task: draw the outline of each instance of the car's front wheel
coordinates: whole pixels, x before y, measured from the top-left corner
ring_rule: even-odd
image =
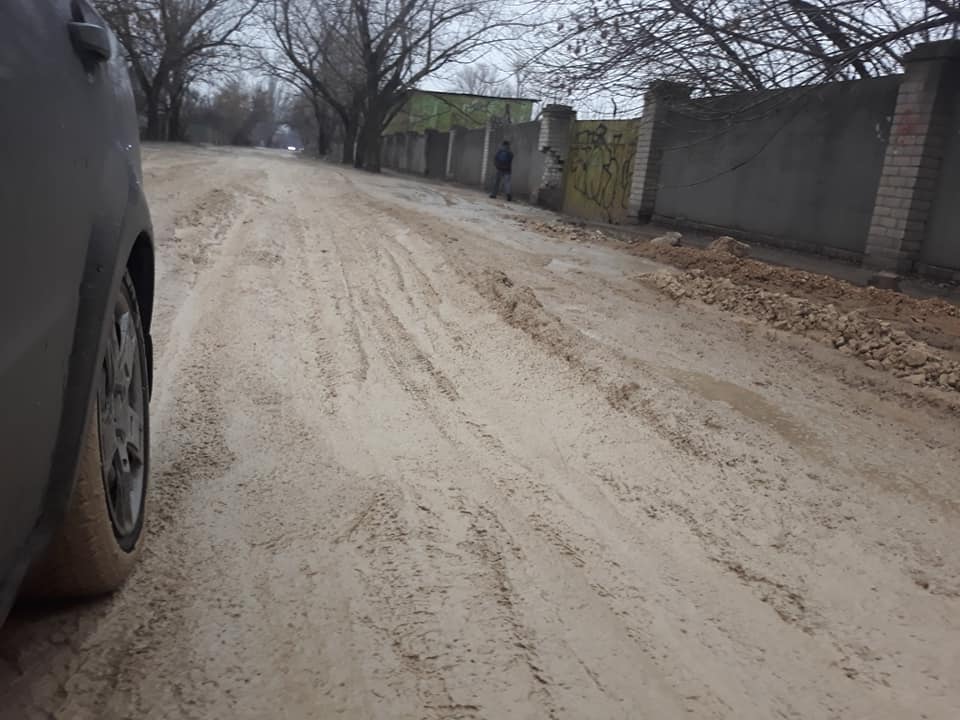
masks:
[[[75,487],[63,522],[47,550],[31,570],[24,589],[29,596],[78,597],[102,594],[117,589],[130,573],[141,550],[149,470],[149,429],[148,414],[149,388],[145,340],[135,291],[130,275],[126,273],[113,301],[110,330],[95,386],[96,394],[88,419],[80,457]]]

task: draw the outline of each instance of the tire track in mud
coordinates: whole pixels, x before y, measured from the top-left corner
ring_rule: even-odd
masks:
[[[466,466],[474,465],[479,470],[490,475],[497,487],[506,488],[510,485],[510,481],[522,478],[524,485],[530,484],[532,472],[529,467],[524,467],[522,471],[504,473],[502,468],[505,450],[502,444],[492,435],[484,432],[481,425],[471,421],[464,414],[457,412],[457,405],[446,406],[438,418],[432,404],[428,404],[425,411],[432,419],[441,435],[453,444],[455,455],[460,458],[470,458]],[[454,492],[453,488],[447,488],[446,496],[456,503],[458,513],[471,515],[481,510],[467,510],[468,507],[481,508],[483,503],[488,503],[492,500],[488,494],[481,494],[482,499],[467,501],[462,492]],[[449,429],[461,426],[471,428],[470,436],[475,435],[479,441],[479,447],[473,445],[460,436],[452,437]],[[590,586],[596,591],[598,597],[609,597],[609,593],[598,582],[591,582]],[[554,495],[544,484],[539,484],[541,491],[538,495],[539,500]],[[591,672],[589,664],[580,661],[584,672]],[[488,453],[491,449],[496,450],[495,458],[490,458]],[[529,660],[534,667],[539,668],[534,660]],[[498,508],[501,504],[497,501],[494,506]],[[451,471],[452,476],[460,473]],[[530,650],[530,643],[525,645]]]
[[[216,285],[239,255],[239,231],[250,220],[250,201],[237,183],[231,192],[215,189],[197,199],[195,207],[212,207],[212,214],[188,212],[202,247],[202,260],[191,278],[186,298],[181,297],[177,317],[154,338],[159,352],[157,386],[151,414],[155,418],[151,510],[144,559],[127,587],[148,586],[147,605],[132,612],[139,626],[124,658],[114,662],[116,690],[108,695],[93,717],[124,715],[129,709],[146,707],[156,700],[144,695],[144,690],[156,692],[150,682],[153,663],[162,667],[168,659],[161,639],[181,636],[187,626],[183,619],[195,596],[197,579],[193,573],[198,548],[184,535],[184,528],[203,519],[193,512],[198,490],[220,481],[238,461],[224,434],[228,415],[225,404],[231,373],[225,370],[220,318],[197,311],[218,295]],[[203,717],[190,697],[190,684],[180,681],[164,689],[164,695],[181,717]],[[185,640],[180,647],[189,648],[191,643]],[[185,557],[193,558],[189,564],[180,561]]]
[[[446,634],[436,609],[444,607],[448,598],[448,588],[442,584],[426,561],[439,559],[442,553],[434,527],[420,523],[411,525],[402,513],[409,505],[397,488],[377,492],[357,520],[342,537],[352,545],[361,562],[358,571],[366,600],[377,612],[365,614],[359,621],[385,640],[382,647],[389,648],[392,657],[380,660],[384,670],[393,665],[393,674],[406,673],[415,679],[419,707],[432,711],[430,717],[449,717],[448,712],[455,709],[468,712],[474,717],[478,707],[466,700],[460,701],[453,698],[443,669],[449,653],[441,639]]]
[[[498,609],[498,620],[512,639],[514,646],[521,651],[521,656],[531,676],[537,682],[531,685],[531,694],[537,704],[545,710],[548,717],[557,718],[557,707],[549,690],[554,681],[549,677],[536,648],[536,639],[518,616],[515,606],[519,599],[508,571],[507,545],[513,550],[513,555],[518,559],[522,559],[518,544],[512,537],[495,513],[489,507],[477,506],[469,526],[469,539],[461,545],[477,558],[485,569],[484,578],[479,584],[486,586],[485,595],[496,598]]]
[[[58,654],[45,637],[33,637],[29,623],[21,628],[25,636],[16,640],[44,659],[38,660],[60,689],[44,698],[32,697],[27,705],[17,696],[5,698],[0,716],[22,718],[63,716],[96,718],[124,716],[141,702],[137,695],[145,676],[130,666],[129,657],[144,658],[163,647],[162,639],[175,635],[191,578],[186,567],[175,559],[190,553],[190,546],[183,544],[177,532],[194,485],[218,478],[234,461],[221,432],[225,418],[219,392],[221,374],[213,360],[218,355],[213,323],[190,316],[196,293],[206,293],[207,279],[222,257],[227,237],[238,222],[224,211],[204,220],[203,229],[210,239],[189,285],[192,298],[167,314],[154,324],[155,350],[158,360],[151,414],[153,418],[150,503],[142,558],[125,588],[104,604],[92,606],[79,613],[78,622],[89,626],[88,645],[62,665],[53,661]],[[224,207],[236,208],[234,196],[217,194]],[[84,715],[75,715],[66,709],[83,699]],[[179,706],[181,717],[190,717],[187,706]],[[175,443],[166,440],[167,434],[175,434],[181,439]],[[175,381],[178,376],[189,378],[187,382]]]
[[[733,368],[766,382],[792,382],[812,398],[793,415],[815,420],[828,448],[837,425],[816,368],[776,373],[763,363],[781,347],[761,342],[746,352],[702,318],[586,273],[563,275],[548,267],[542,245],[493,242],[482,234],[513,227],[484,205],[471,230],[440,202],[419,212],[367,196],[378,186],[389,195],[401,181],[348,174],[343,183],[326,167],[252,151],[210,153],[209,170],[160,203],[161,229],[202,200],[217,212],[197,215],[199,233],[180,248],[207,255],[163,286],[172,321],[158,324],[165,376],[158,387],[157,479],[167,487],[143,572],[105,608],[27,627],[47,649],[8,651],[1,636],[0,689],[15,664],[23,674],[0,701],[2,720],[52,716],[83,720],[128,716],[418,718],[848,717],[952,716],[949,653],[955,633],[952,560],[937,551],[955,544],[947,513],[868,491],[856,469],[820,462],[820,449],[734,415],[738,410],[695,396],[706,348],[730,355]],[[936,448],[920,430],[904,439],[903,411],[886,419],[870,453],[849,444],[850,465],[865,456],[889,473],[926,472],[952,458],[945,432]],[[861,397],[841,426],[853,437],[870,430],[870,405]],[[766,400],[793,396],[764,389]],[[220,246],[193,247],[220,235]]]
[[[270,250],[251,250],[247,258],[269,274],[264,283],[255,284],[258,291],[265,285],[277,293],[270,306],[278,306],[288,301],[289,296],[301,291],[307,294],[306,301],[290,309],[286,324],[300,330],[302,322],[308,330],[293,349],[293,354],[300,358],[306,372],[317,377],[313,397],[322,404],[325,414],[336,413],[335,402],[347,376],[353,376],[358,383],[364,379],[366,356],[362,345],[338,342],[342,337],[355,338],[349,328],[351,318],[344,319],[339,310],[339,301],[335,305],[330,302],[336,282],[329,260],[332,256],[328,248],[321,248],[321,252],[308,248],[309,228],[301,218],[285,216],[271,223]],[[314,262],[314,255],[320,255],[321,262]],[[351,346],[356,352],[348,352]]]
[[[355,373],[357,382],[362,383],[366,381],[370,368],[370,358],[358,326],[359,306],[355,291],[349,279],[344,263],[342,248],[336,241],[330,238],[335,250],[336,274],[344,295],[335,297],[335,307],[337,313],[342,319],[346,313],[345,323],[359,360]],[[343,309],[343,299],[346,303],[346,310]]]
[[[366,304],[376,315],[375,325],[391,359],[391,364],[399,378],[419,396],[423,396],[427,391],[426,384],[416,380],[413,374],[404,368],[418,368],[421,374],[427,376],[438,391],[450,401],[458,401],[459,393],[450,378],[431,361],[427,353],[415,339],[410,329],[405,325],[391,308],[388,300],[382,289],[378,287],[375,292],[377,301]]]
[[[538,314],[545,312],[538,302],[534,302],[525,307],[523,302],[512,303],[509,299],[505,304],[502,299],[493,292],[493,300],[497,308],[501,311],[505,305],[507,314],[518,313],[522,320],[526,320],[525,313],[530,313],[532,305],[532,323],[520,322],[520,329],[528,330],[532,327],[537,328],[550,324],[551,320],[556,324],[556,320],[548,317],[546,323]],[[612,578],[608,577],[604,580],[589,580],[585,582],[592,590],[600,602],[609,603],[615,596],[621,598],[630,597],[633,593],[625,588],[616,580],[616,573]],[[645,638],[649,635],[649,631],[643,629],[643,625],[627,631],[645,654],[654,652],[651,645]],[[477,437],[481,439],[483,445],[491,449],[503,448],[502,443],[491,437],[489,433],[482,433],[477,425]],[[562,531],[544,532],[544,525],[541,521],[538,532],[544,535],[544,540],[554,547],[558,547],[557,539]],[[491,293],[484,293],[483,283],[478,284],[474,275],[473,279],[468,271],[461,275],[467,278],[484,295],[490,300]],[[576,365],[578,359],[565,353],[555,353],[568,363]],[[540,491],[534,491],[534,495],[538,496],[541,500],[546,497],[550,497],[554,494],[542,487]],[[561,546],[557,548],[562,556],[568,555],[570,546],[568,543],[565,547]],[[609,386],[607,386],[606,400],[612,408],[616,403],[611,401]],[[676,441],[677,437],[675,433],[670,433],[667,438]],[[558,346],[554,343],[548,343],[555,352]],[[504,487],[506,482],[497,482],[498,487]],[[659,428],[662,434],[668,426],[663,426]],[[589,665],[584,664],[584,671],[589,671]],[[442,427],[444,426],[434,420],[434,424]],[[603,390],[604,386],[600,384],[597,389]],[[685,449],[689,449],[689,445],[683,443]],[[464,448],[464,452],[469,455],[470,451]],[[704,456],[704,452],[694,454]],[[511,286],[508,279],[505,285]],[[458,446],[462,446],[462,442],[457,442]],[[500,475],[495,470],[493,475]],[[445,436],[450,439],[449,432]],[[618,410],[623,411],[622,405]],[[519,476],[524,477],[522,471]],[[487,465],[483,461],[481,465]],[[511,473],[516,477],[517,473]],[[763,601],[767,601],[766,596]]]
[[[366,610],[360,620],[384,639],[383,646],[391,648],[397,671],[417,677],[419,706],[429,712],[422,717],[498,717],[523,708],[540,708],[539,716],[554,717],[547,688],[550,682],[537,662],[534,639],[513,612],[515,598],[499,538],[502,530],[494,516],[482,506],[470,504],[462,494],[449,487],[439,496],[430,487],[410,478],[401,490],[396,485],[378,492],[339,537],[355,552],[365,600],[377,609],[375,613]],[[518,694],[514,676],[520,667],[530,674],[533,697]]]
[[[601,380],[577,354],[567,350],[582,343],[582,338],[565,337],[570,333],[557,319],[546,312],[529,289],[520,287],[518,293],[498,291],[498,284],[513,289],[513,283],[501,273],[483,273],[484,280],[478,282],[472,272],[460,270],[461,275],[470,279],[481,295],[491,300],[507,323],[524,331],[548,350],[581,371],[584,381],[597,386],[613,410],[630,414],[642,419],[679,450],[710,466],[739,462],[739,458],[723,456],[722,449],[714,443],[707,443],[690,433],[690,428],[677,424],[677,416],[673,413],[662,414],[654,409],[658,404],[651,398],[635,398],[641,388],[635,383],[625,385]],[[747,586],[759,600],[771,606],[786,624],[799,623],[804,632],[811,632],[809,605],[800,593],[782,582],[745,568],[745,559],[737,559],[730,547],[720,556],[712,555],[709,548],[705,546],[708,557]],[[702,523],[691,519],[689,512],[679,516],[695,533],[701,533]],[[487,433],[480,432],[480,436],[489,448],[496,448],[499,443]],[[602,586],[595,586],[599,594],[604,594]],[[568,554],[568,546],[561,551]]]
[[[460,277],[467,281],[504,320],[507,324],[523,332],[547,352],[563,360],[579,373],[581,382],[595,387],[613,408],[630,413],[643,420],[680,451],[702,459],[714,457],[718,449],[707,442],[705,436],[694,430],[688,416],[683,428],[678,426],[676,414],[660,409],[657,396],[662,393],[662,386],[655,386],[649,382],[651,368],[636,367],[645,383],[644,387],[634,380],[624,383],[619,378],[603,375],[600,363],[592,361],[578,349],[590,340],[567,325],[543,307],[532,288],[516,285],[506,272],[488,267],[469,267],[463,252],[451,253],[440,243],[427,241],[428,235],[444,236],[435,223],[417,213],[386,205],[372,198],[371,203],[383,215],[408,227],[443,256],[447,265]]]
[[[364,575],[382,582],[382,576],[401,565],[405,570],[388,582],[390,588],[409,588],[410,577],[420,578],[425,571],[418,567],[422,557],[443,561],[432,569],[444,577],[456,577],[464,562],[464,542],[475,559],[467,567],[480,566],[469,574],[477,577],[471,596],[471,617],[487,626],[503,615],[503,608],[511,606],[513,601],[505,592],[508,583],[502,563],[491,565],[500,555],[475,519],[463,530],[471,539],[459,542],[455,551],[448,538],[438,538],[429,521],[398,525],[403,519],[394,506],[388,508],[387,497],[381,492],[361,512],[340,538],[354,538],[365,529],[384,526],[376,517],[385,517],[390,528],[374,550],[366,550],[363,555],[378,566]],[[359,322],[369,328],[369,336],[379,335],[380,358],[416,404],[420,413],[429,418],[434,431],[444,440],[441,457],[457,457],[456,465],[487,462],[476,457],[475,448],[465,446],[451,423],[450,413],[456,404],[439,409],[435,403],[439,398],[456,399],[444,382],[427,383],[424,376],[437,380],[436,369],[391,305],[390,298],[399,292],[404,303],[416,317],[420,308],[411,302],[409,288],[388,268],[387,277],[366,273],[375,286],[361,294]],[[447,717],[453,712],[469,717],[482,709],[477,700],[465,701],[452,697],[445,675],[435,676],[433,668],[436,653],[409,647],[409,633],[397,633],[380,626],[378,631],[390,635],[406,669],[419,677],[428,676],[429,682],[421,687],[424,707],[437,711],[439,717]],[[452,516],[474,518],[485,513],[475,500],[468,500],[461,488],[445,487],[438,499],[434,490],[424,487],[412,492],[425,500],[417,504],[416,518],[423,518],[432,503],[441,502]],[[348,278],[352,267],[367,268],[371,265],[362,258],[377,255],[377,248],[368,249],[363,242],[351,246],[352,257],[341,257]],[[503,627],[509,627],[510,641],[498,643],[508,647],[520,643],[525,647],[523,663],[536,672],[539,667],[531,655],[532,642],[516,639],[522,628],[514,618]],[[428,637],[422,626],[434,621],[424,609],[402,613],[416,616],[417,637]],[[378,584],[365,593],[366,597],[382,598],[385,590]],[[408,505],[397,493],[391,493],[392,502]],[[410,478],[404,483],[408,490],[421,486]],[[420,551],[413,539],[420,535],[426,546]],[[401,606],[398,600],[386,604],[393,613]],[[385,554],[393,557],[384,568],[378,565]],[[425,591],[419,586],[415,594],[420,597]],[[410,375],[413,368],[422,370],[415,376]],[[442,468],[450,460],[441,460]]]
[[[407,287],[396,281],[396,277],[370,276],[365,258],[369,256],[368,246],[362,242],[354,243],[348,251],[334,241],[345,282],[352,287],[355,272],[363,272],[375,285],[355,294],[357,313],[353,317],[366,336],[378,339],[379,356],[385,367],[391,368],[401,386],[405,386],[421,412],[433,417],[437,432],[443,437],[444,420],[433,411],[437,397],[456,398],[456,391],[437,377],[437,370],[392,308],[390,298],[400,289],[402,299],[410,299]],[[410,576],[418,577],[428,571],[421,567],[424,558],[447,561],[445,567],[460,567],[463,554],[430,530],[430,524],[406,524],[393,506],[404,503],[400,494],[381,491],[361,509],[356,518],[338,536],[337,543],[348,544],[373,531],[377,545],[377,551],[362,553],[365,562],[373,563],[376,567],[364,576],[379,584],[386,575],[391,578],[387,585],[395,589],[409,588]],[[406,626],[399,630],[382,627],[376,622],[373,630],[388,633],[406,671],[419,676],[424,707],[436,711],[438,718],[460,713],[473,713],[471,708],[480,706],[455,700],[447,686],[446,676],[433,670],[433,657],[415,649],[416,633],[412,638]],[[430,624],[427,610],[421,609],[400,614],[417,618],[415,628]],[[381,599],[386,591],[379,585],[364,593],[364,597]],[[413,536],[423,536],[425,547],[418,551]],[[400,601],[390,601],[388,609],[394,613],[401,605]],[[453,501],[459,515],[464,504],[461,499]],[[405,568],[399,576],[389,572],[397,567]],[[374,617],[386,616],[387,610],[379,610]],[[392,556],[385,566],[381,566],[384,556]],[[427,597],[427,607],[438,605]],[[416,592],[419,597],[424,591],[419,587]],[[436,634],[444,634],[439,626]],[[412,376],[411,369],[420,370]],[[424,382],[431,377],[435,382]]]
[[[351,321],[358,326],[363,325],[384,365],[412,397],[416,399],[421,410],[431,415],[438,430],[450,439],[443,422],[437,415],[429,399],[435,390],[452,403],[457,401],[459,396],[456,386],[449,376],[431,360],[432,353],[422,345],[409,325],[403,321],[395,308],[391,304],[391,296],[398,294],[418,322],[416,329],[432,338],[439,338],[428,317],[446,326],[435,310],[428,316],[423,315],[423,306],[416,303],[414,295],[404,278],[402,270],[385,243],[370,243],[365,240],[367,234],[362,225],[357,229],[356,242],[347,250],[343,244],[333,240],[337,258],[346,285],[353,286],[351,277],[364,278],[368,286],[355,294],[358,301],[351,304],[355,312]],[[380,267],[383,273],[370,270]],[[414,285],[419,289],[423,286],[418,282]],[[378,261],[389,258],[386,263]]]
[[[469,415],[457,411],[455,406],[439,414],[431,404],[421,401],[421,405],[431,418],[440,433],[457,448],[457,453],[464,457],[470,457],[491,476],[495,485],[502,490],[509,489],[509,496],[515,498],[518,491],[529,496],[535,503],[541,503],[545,500],[557,501],[556,492],[545,483],[535,480],[536,473],[516,456],[510,456],[503,443],[494,435],[484,430],[485,426],[470,419]],[[526,530],[532,529],[543,537],[547,545],[553,547],[563,556],[580,557],[571,545],[560,541],[562,531],[545,522],[541,516],[531,515]],[[391,311],[391,324],[395,332],[381,334],[385,344],[389,343],[392,337],[400,337],[409,334]],[[455,438],[449,430],[453,427],[465,427],[478,442],[478,447],[466,442],[459,432]],[[610,594],[601,583],[591,580],[585,582],[595,591],[598,598],[608,598]],[[389,311],[389,306],[382,290],[378,292],[381,305]],[[503,470],[503,463],[519,462],[518,466]],[[398,369],[398,376],[406,386],[410,384]],[[511,311],[516,310],[519,303],[509,303]],[[486,457],[490,452],[494,453],[495,463]],[[574,359],[568,354],[563,359],[570,363]],[[406,286],[398,283],[399,290],[406,291]],[[538,302],[534,303],[536,310],[543,311]],[[576,565],[581,568],[585,565],[582,559]],[[521,478],[524,482],[517,484],[511,482]],[[371,301],[364,305],[369,308],[374,306]],[[494,303],[502,299],[494,295]],[[414,359],[421,354],[418,347]],[[404,292],[405,299],[410,300],[409,294]],[[529,329],[525,324],[520,323],[523,329]],[[489,298],[491,293],[480,293]],[[397,363],[396,367],[402,367],[402,363]],[[462,273],[466,278],[470,273]],[[418,391],[417,397],[423,397]]]

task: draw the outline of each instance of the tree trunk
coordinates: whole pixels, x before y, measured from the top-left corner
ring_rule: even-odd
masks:
[[[327,144],[327,136],[324,128],[322,126],[317,129],[317,153],[318,157],[322,157],[327,154],[328,149]],[[304,142],[307,138],[303,138]]]
[[[329,142],[327,130],[328,124],[328,115],[324,111],[318,97],[314,94],[311,98],[311,103],[316,123],[316,130],[317,152],[318,157],[323,157],[328,153],[329,147]],[[307,140],[305,132],[300,139],[306,146]]]
[[[147,117],[147,125],[145,133],[145,139],[149,141],[157,141],[162,140],[162,126],[160,112],[160,100],[158,92],[154,91],[146,94],[146,105],[145,110]]]
[[[184,129],[182,126],[182,120],[183,98],[182,94],[178,94],[175,98],[172,98],[169,110],[168,125],[168,139],[171,141],[180,142],[185,140]]]
[[[353,165],[355,161],[355,146],[357,134],[355,122],[343,122],[344,131],[343,144],[340,163],[346,165]]]
[[[351,138],[344,138],[341,154],[340,163],[346,165],[354,165],[354,140]]]
[[[382,135],[385,123],[386,111],[382,106],[371,104],[364,118],[364,123],[361,130],[362,146],[362,160],[363,168],[370,172],[379,173],[381,169],[381,157]]]
[[[369,172],[378,173],[381,171],[381,155],[382,137],[379,122],[367,129],[363,146],[364,156],[364,169]]]
[[[366,143],[365,132],[365,127],[361,124],[356,132],[356,139],[354,151],[353,166],[356,169],[362,169],[364,164],[364,159]]]

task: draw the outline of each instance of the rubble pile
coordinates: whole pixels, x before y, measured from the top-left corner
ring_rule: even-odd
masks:
[[[558,239],[576,242],[601,241],[611,241],[612,237],[600,230],[596,229],[592,230],[588,228],[585,222],[571,221],[541,221],[529,218],[520,217],[515,221],[526,229],[540,234]]]
[[[858,286],[830,276],[750,259],[748,245],[728,236],[717,237],[706,249],[685,245],[679,232],[666,232],[653,239],[588,228],[585,223],[568,220],[547,222],[524,218],[518,222],[529,230],[570,242],[626,242],[628,251],[680,268],[681,272],[663,270],[639,278],[676,299],[689,298],[763,321],[776,328],[808,336],[860,360],[874,369],[887,371],[915,385],[960,392],[960,308],[941,298],[916,298],[893,290]]]
[[[736,257],[745,257],[749,252],[749,245],[729,236],[721,236],[717,238],[708,246],[707,251],[713,253],[727,253]]]
[[[842,353],[859,358],[867,365],[875,369],[888,371],[915,385],[938,387],[945,390],[960,391],[960,362],[947,358],[926,343],[916,340],[902,330],[893,328],[890,322],[865,315],[862,311],[843,312],[832,303],[823,304],[783,293],[737,284],[730,279],[713,277],[698,268],[686,272],[660,271],[640,276],[640,281],[653,286],[674,299],[694,299],[722,309],[761,320],[775,328],[805,335],[835,347]]]

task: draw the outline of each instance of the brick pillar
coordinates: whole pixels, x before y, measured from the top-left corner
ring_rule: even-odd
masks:
[[[654,213],[659,185],[664,141],[670,107],[689,98],[691,91],[690,87],[682,84],[664,81],[653,82],[644,97],[644,107],[639,129],[630,196],[628,202],[628,215],[635,217],[641,222],[648,222]]]
[[[446,178],[450,180],[454,179],[454,154],[457,149],[458,143],[462,134],[466,130],[460,126],[453,126],[449,133],[449,140],[446,171]]]
[[[950,104],[960,68],[960,40],[948,40],[919,45],[904,57],[905,73],[899,87],[894,116],[886,151],[865,252],[864,265],[900,272],[912,271],[925,235],[927,219],[937,187],[942,153],[950,131]]]
[[[563,201],[563,165],[569,154],[576,112],[569,106],[552,104],[545,107],[542,114],[538,146],[544,155],[543,174],[531,193],[531,198],[534,203],[556,210],[562,209]]]

